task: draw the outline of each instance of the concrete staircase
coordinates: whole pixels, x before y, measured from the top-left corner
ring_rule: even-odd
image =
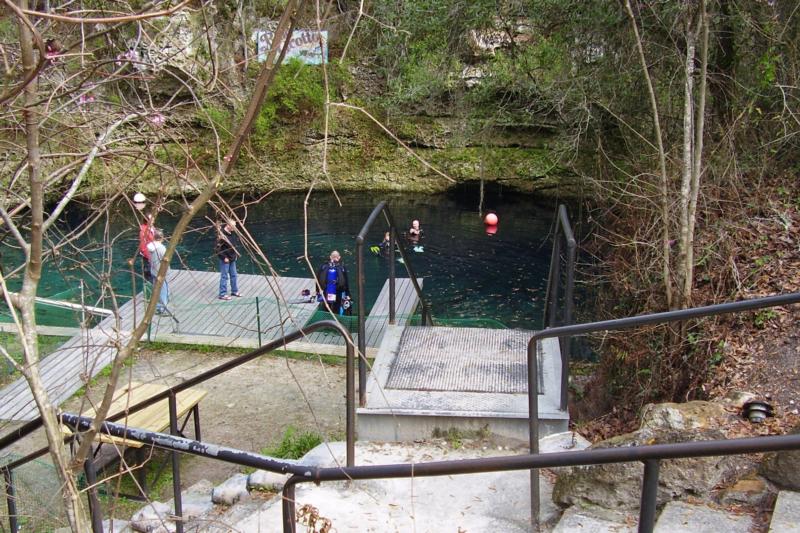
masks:
[[[366,406],[357,410],[357,419],[359,440],[410,441],[429,438],[437,431],[444,433],[453,427],[461,431],[486,430],[494,434],[521,440],[528,440],[527,345],[534,332],[519,330],[496,330],[473,328],[422,327],[388,327],[368,379]],[[560,397],[561,363],[558,339],[546,339],[539,344],[539,430],[541,436],[567,431],[569,416],[559,407]]]
[[[296,492],[296,509],[317,520],[317,528],[328,519],[335,530],[341,532],[415,531],[420,532],[452,531],[521,533],[530,531],[530,478],[527,471],[475,474],[448,477],[327,483],[319,486],[307,483],[299,485]],[[286,476],[260,471],[248,475],[238,474],[216,487],[203,480],[183,493],[184,529],[187,533],[258,532],[282,532],[281,500],[278,494]],[[586,532],[624,533],[637,531],[638,516],[601,509],[574,506],[562,511],[552,503],[552,484],[544,474],[540,479],[542,531],[559,533]],[[503,447],[487,449],[466,441],[463,447],[456,448],[444,441],[411,444],[358,442],[356,450],[356,464],[380,464],[473,458],[524,453],[524,449],[509,450]],[[722,507],[675,501],[663,506],[654,528],[657,533],[743,533],[756,530],[752,516]],[[166,503],[152,502],[135,513],[130,522],[114,520],[113,531],[119,533],[168,533],[176,530],[171,501]],[[800,533],[800,493],[781,491],[777,497],[769,533]],[[344,463],[344,443],[321,444],[300,461],[307,465],[332,466]],[[540,445],[543,454],[585,449],[589,445],[580,435],[561,433],[542,439]],[[306,530],[305,518],[298,521],[298,530]],[[107,520],[105,531],[112,531],[111,523]]]

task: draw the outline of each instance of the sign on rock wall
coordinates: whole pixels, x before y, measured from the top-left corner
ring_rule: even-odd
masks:
[[[292,58],[296,58],[307,64],[320,64],[327,61],[328,53],[328,46],[327,42],[328,38],[327,31],[305,30],[294,30],[284,59],[284,63]],[[253,39],[257,42],[258,61],[261,62],[265,61],[275,32],[268,30],[258,30],[253,33]]]

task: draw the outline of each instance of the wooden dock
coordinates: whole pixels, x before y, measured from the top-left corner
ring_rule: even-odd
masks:
[[[317,311],[318,304],[304,302],[300,296],[304,288],[314,292],[314,280],[309,278],[280,277],[239,274],[239,289],[243,296],[227,301],[217,299],[219,273],[185,270],[172,270],[169,275],[170,310],[174,316],[154,316],[150,330],[141,340],[254,348],[302,328]],[[82,331],[40,362],[42,378],[54,404],[59,406],[111,362],[117,353],[116,346],[125,341],[134,325],[141,320],[147,302],[144,294],[140,293],[120,307],[118,316],[108,317],[90,330]],[[38,417],[38,411],[26,382],[21,378],[0,391],[0,420],[28,421]],[[387,328],[389,291],[388,279],[374,304],[369,308],[366,323],[367,356],[374,356]],[[288,345],[289,349],[315,353],[344,354],[344,343],[338,334],[318,332]],[[418,306],[418,298],[409,278],[397,278],[396,286],[397,323],[402,326]]]

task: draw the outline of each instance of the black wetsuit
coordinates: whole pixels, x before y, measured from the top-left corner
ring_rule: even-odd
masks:
[[[322,290],[322,294],[323,300],[320,304],[320,310],[326,310],[325,302],[326,300],[333,313],[338,314],[340,311],[342,303],[344,297],[349,296],[350,291],[347,270],[343,263],[340,262],[336,263],[329,261],[321,265],[317,273],[317,279]]]

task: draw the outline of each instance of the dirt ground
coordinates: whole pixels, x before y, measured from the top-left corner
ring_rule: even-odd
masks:
[[[227,372],[199,385],[209,393],[200,403],[200,415],[202,440],[213,443],[256,452],[280,442],[286,429],[290,426],[302,431],[312,431],[331,439],[341,439],[345,429],[345,364],[336,365],[272,356],[264,356]],[[144,349],[123,379],[174,385],[203,371],[218,365],[231,358],[220,354],[178,350],[151,352]],[[206,479],[214,483],[222,482],[240,469],[235,465],[194,457],[183,456],[181,469],[182,485],[187,487],[201,479]],[[187,428],[187,436],[191,436],[191,420]]]
[[[209,393],[200,403],[201,436],[203,441],[254,452],[278,444],[290,425],[300,431],[314,432],[332,440],[343,440],[345,433],[345,366],[343,357],[340,364],[327,364],[317,360],[303,360],[267,354],[199,385]],[[118,387],[128,380],[173,385],[223,363],[242,353],[223,355],[222,351],[200,351],[177,349],[162,349],[155,351],[141,349],[133,365],[124,369]],[[185,489],[203,478],[218,484],[242,469],[238,466],[192,456],[182,456],[181,484]],[[67,412],[77,412],[90,401],[99,401],[106,382],[102,377],[89,388],[84,396],[72,398],[61,407]],[[37,433],[16,444],[14,452],[27,453],[47,444],[42,432]],[[186,437],[194,438],[190,419],[185,431]]]

